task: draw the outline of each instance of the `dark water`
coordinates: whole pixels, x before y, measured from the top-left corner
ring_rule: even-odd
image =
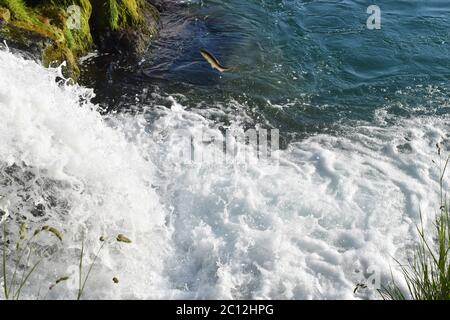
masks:
[[[279,128],[285,134],[308,134],[338,128],[341,123],[351,121],[373,121],[375,110],[384,108],[396,116],[405,117],[420,114],[439,114],[448,112],[442,107],[450,102],[450,4],[447,0],[421,1],[392,1],[382,0],[375,2],[381,9],[381,30],[369,30],[366,26],[368,1],[232,0],[205,0],[170,6],[162,15],[162,29],[159,39],[150,46],[148,53],[138,65],[128,65],[121,62],[111,63],[111,57],[99,57],[86,67],[85,82],[96,89],[99,101],[107,105],[108,110],[126,110],[144,90],[166,94],[181,94],[188,98],[182,101],[189,108],[204,108],[212,106],[229,105],[231,101],[248,114],[254,123],[262,123]],[[221,74],[211,69],[199,54],[199,48],[205,48],[214,53],[224,65],[237,67],[237,71]],[[139,102],[152,105],[156,101],[150,96]]]

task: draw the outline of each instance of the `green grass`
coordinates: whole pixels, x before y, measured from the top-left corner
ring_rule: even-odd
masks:
[[[9,300],[19,300],[21,296],[22,291],[32,275],[33,275],[43,260],[42,258],[38,257],[37,261],[31,264],[31,261],[35,252],[36,238],[44,232],[47,232],[55,235],[62,242],[61,234],[55,228],[44,226],[35,230],[31,237],[27,238],[25,224],[20,224],[18,238],[14,250],[12,250],[14,258],[14,262],[13,271],[8,269],[8,259],[7,252],[12,242],[7,229],[7,218],[2,224],[3,229],[2,240],[2,274],[4,299]]]
[[[84,238],[82,241],[80,258],[79,265],[79,287],[77,296],[77,300],[80,300],[84,292],[85,288],[93,267],[98,258],[101,251],[106,243],[106,242],[101,240],[102,244],[97,252],[91,265],[88,270],[84,280],[83,279],[83,268],[84,248]]]
[[[7,209],[0,210],[0,212],[5,213],[0,220],[0,230],[2,255],[0,265],[1,269],[0,278],[2,285],[3,296],[5,300],[20,300],[23,290],[30,284],[36,287],[32,275],[38,273],[39,268],[45,261],[48,267],[52,263],[49,257],[53,256],[55,252],[52,253],[46,250],[38,252],[37,248],[43,248],[39,241],[41,236],[48,236],[63,244],[63,235],[60,231],[53,227],[46,225],[37,228],[28,236],[27,231],[28,227],[23,223],[18,223],[9,216]],[[132,241],[120,233],[117,237],[107,241],[105,236],[100,237],[101,244],[94,256],[92,262],[86,271],[84,271],[85,257],[85,241],[83,237],[81,244],[81,251],[78,264],[78,289],[76,293],[76,299],[80,300],[84,293],[94,267],[105,245],[109,245],[117,242],[129,244]],[[70,276],[65,275],[57,277],[54,282],[49,284],[47,294],[42,298],[46,299],[49,293],[59,284],[68,280]],[[7,229],[9,225],[13,227],[15,232],[11,232]],[[34,298],[40,299],[40,289]],[[117,279],[115,276],[112,280],[117,285]]]
[[[63,241],[62,234],[55,228],[48,226],[43,226],[36,229],[31,237],[27,238],[26,233],[26,226],[22,223],[19,228],[19,234],[13,250],[9,250],[12,242],[7,229],[8,220],[5,219],[2,224],[3,233],[2,234],[2,270],[3,292],[5,300],[19,300],[21,296],[22,291],[29,281],[31,276],[36,272],[38,266],[43,262],[43,258],[38,257],[37,261],[30,265],[31,258],[35,252],[34,247],[36,243],[37,237],[45,232],[49,235],[52,235],[62,242]],[[83,293],[90,275],[93,267],[96,262],[98,257],[106,242],[103,242],[87,272],[86,276],[83,278],[84,239],[82,242],[81,253],[79,264],[79,287],[77,295],[77,300],[81,299]],[[50,292],[56,285],[69,279],[68,276],[59,277],[49,288]],[[8,269],[8,251],[14,256],[12,269]]]
[[[420,223],[417,227],[418,241],[414,249],[414,256],[406,265],[402,264],[397,260],[407,286],[407,292],[402,291],[393,278],[393,284],[389,287],[379,291],[383,299],[390,300],[405,300],[409,298],[415,300],[450,300],[450,224],[449,203],[444,191],[443,182],[450,159],[450,156],[441,167],[440,176],[440,192],[441,204],[436,218],[434,224],[434,234],[428,235],[425,231],[422,212],[420,214]],[[438,145],[438,153],[440,157],[441,150]]]

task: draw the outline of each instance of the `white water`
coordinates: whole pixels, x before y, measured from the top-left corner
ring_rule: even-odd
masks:
[[[397,276],[393,257],[403,259],[414,238],[414,224],[419,221],[419,206],[430,221],[437,207],[438,171],[432,166],[436,142],[447,139],[448,118],[431,117],[397,121],[392,127],[382,123],[388,115],[379,112],[378,125],[344,128],[345,136],[318,135],[290,145],[288,149],[279,153],[279,169],[270,160],[247,166],[204,166],[200,163],[187,167],[176,163],[180,152],[185,146],[171,134],[182,128],[194,133],[208,127],[214,133],[214,124],[202,116],[186,110],[171,97],[172,109],[161,108],[150,119],[145,112],[134,116],[118,115],[102,118],[89,101],[92,95],[90,90],[75,86],[61,86],[54,82],[59,70],[48,70],[5,51],[0,51],[0,203],[14,217],[21,213],[38,224],[45,222],[64,231],[64,241],[38,271],[24,291],[24,297],[33,298],[41,286],[41,296],[45,296],[48,286],[62,275],[72,274],[71,279],[50,292],[46,298],[74,298],[76,294],[77,268],[82,233],[86,234],[86,265],[90,263],[100,245],[99,235],[108,235],[111,239],[121,232],[133,240],[133,244],[119,244],[113,241],[103,249],[87,285],[84,298],[172,298],[206,298],[221,299],[244,298],[331,299],[378,298],[375,290],[366,290],[354,296],[353,289],[360,279],[355,271],[377,272],[384,284],[390,277],[390,266]],[[44,218],[33,217],[29,212],[39,203],[46,207]],[[204,154],[213,153],[213,145],[196,145]],[[117,286],[111,279],[115,276],[121,280]],[[16,170],[6,169],[15,163]]]

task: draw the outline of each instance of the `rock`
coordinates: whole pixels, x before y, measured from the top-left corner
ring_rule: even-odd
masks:
[[[124,54],[134,58],[139,58],[146,50],[152,38],[156,37],[158,33],[159,12],[155,7],[146,1],[142,0],[126,0],[116,4],[116,0],[112,0],[107,3],[114,3],[118,6],[110,9],[103,4],[94,4],[93,8],[92,25],[94,40],[99,50],[104,52]],[[132,10],[126,8],[126,6],[134,7],[136,5],[138,15],[129,14]]]
[[[28,0],[21,2],[0,2],[9,9],[0,6],[0,12],[10,12],[10,21],[6,24],[0,25],[0,42],[6,41],[8,46],[14,51],[18,51],[28,58],[32,58],[43,63],[46,66],[52,65],[55,61],[58,65],[66,61],[68,66],[63,68],[63,72],[66,77],[70,77],[76,80],[79,75],[79,70],[76,57],[81,54],[92,48],[92,39],[89,43],[90,32],[88,28],[75,31],[70,30],[67,26],[67,17],[65,5],[56,1],[50,4],[46,1],[32,2],[38,6],[31,8],[27,6],[33,1]],[[85,15],[90,15],[90,11],[86,11],[85,7],[82,7],[82,17],[87,21]],[[74,0],[81,5],[84,3],[90,6],[89,0]]]
[[[62,69],[63,73],[65,77],[69,77],[75,80],[79,78],[80,74],[80,70],[76,59],[72,51],[68,48],[57,43],[52,44],[47,46],[43,52],[42,59],[43,64],[48,67],[50,66],[55,67],[59,66],[62,62],[66,62]]]
[[[14,52],[18,52],[26,58],[41,62],[47,67],[52,66],[57,66],[66,60],[66,65],[63,69],[63,74],[67,77],[73,78],[74,80],[78,79],[80,72],[76,60],[72,51],[63,44],[55,41],[51,38],[34,31],[27,30],[10,24],[8,26],[0,29],[0,40],[5,41],[10,49]]]
[[[6,41],[9,48],[14,52],[19,52],[25,57],[37,61],[42,61],[44,51],[47,46],[52,44],[54,42],[50,39],[40,34],[27,30],[17,27],[13,25],[9,24],[6,28],[6,26],[0,27],[0,42]]]
[[[165,11],[167,8],[167,0],[149,0],[149,1],[152,5],[156,7],[156,9],[160,12]]]
[[[68,23],[69,15],[67,11],[68,2],[64,0],[56,0],[51,2],[42,0],[26,0],[13,3],[0,1],[0,42],[6,40],[10,48],[28,53],[35,59],[43,62],[47,66],[66,61],[68,66],[63,69],[65,76],[77,79],[80,73],[77,59],[95,48],[102,52],[119,53],[123,56],[139,59],[147,49],[151,39],[157,36],[158,32],[159,12],[148,0],[71,0],[70,3],[78,5],[81,10],[81,28],[69,28]]]

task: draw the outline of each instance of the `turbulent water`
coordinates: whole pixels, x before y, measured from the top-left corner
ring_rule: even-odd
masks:
[[[46,69],[4,49],[0,53],[0,206],[14,218],[25,217],[30,227],[44,223],[57,227],[65,234],[62,243],[44,239],[51,252],[24,290],[24,297],[74,298],[77,290],[77,269],[82,241],[85,237],[85,263],[92,262],[100,245],[99,236],[113,238],[120,232],[133,240],[132,245],[109,241],[100,253],[85,290],[85,298],[134,298],[291,299],[378,298],[376,287],[399,275],[394,258],[405,259],[415,240],[415,223],[419,223],[419,209],[424,213],[426,228],[432,228],[432,219],[439,206],[439,174],[436,142],[445,150],[450,146],[449,128],[450,22],[444,1],[396,1],[396,5],[381,1],[383,20],[382,30],[366,30],[366,3],[359,1],[229,1],[188,2],[163,15],[161,36],[138,66],[128,66],[101,56],[87,63],[83,81],[90,87],[71,86],[54,80],[60,77],[60,69]],[[246,163],[203,161],[223,152],[216,144],[195,140],[192,147],[204,157],[188,163],[179,160],[186,151],[186,140],[178,134],[220,136],[226,129],[238,132],[254,127],[280,129],[282,145],[273,158],[259,159],[256,150],[233,138],[230,143],[247,152]],[[200,46],[216,53],[225,64],[239,67],[236,73],[219,75],[211,70],[197,53]],[[47,293],[47,287],[62,275],[72,275],[69,281]],[[356,283],[369,283],[369,288],[353,294]],[[119,285],[112,282],[113,276],[120,279]]]

